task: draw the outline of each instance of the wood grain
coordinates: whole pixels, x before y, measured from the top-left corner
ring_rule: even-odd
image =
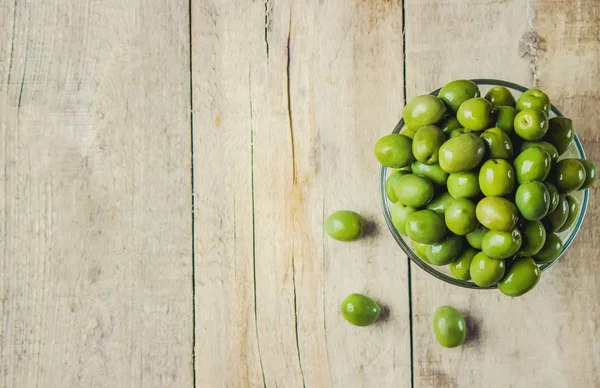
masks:
[[[415,368],[415,386],[469,387],[474,386],[499,387],[591,387],[600,385],[599,330],[599,264],[593,259],[599,255],[597,243],[598,231],[593,219],[598,217],[597,187],[591,191],[591,205],[581,233],[565,257],[542,277],[540,284],[526,296],[510,299],[495,291],[474,291],[461,289],[444,284],[420,270],[412,271]],[[568,3],[553,1],[509,1],[422,2],[406,1],[407,27],[406,31],[407,89],[409,98],[429,91],[453,79],[485,77],[504,79],[530,86],[536,85],[546,91],[563,112],[574,119],[589,157],[599,158],[597,114],[600,41],[597,35],[599,4],[593,1]],[[466,313],[471,334],[466,346],[456,349],[442,349],[435,341],[430,328],[432,316],[437,306],[451,304]],[[418,20],[428,20],[433,22],[425,24]]]
[[[3,1],[0,5],[0,169],[3,173],[0,199],[0,241],[2,254],[0,387],[179,387],[192,385],[192,305],[190,147],[188,14],[185,1],[55,1]]]
[[[343,207],[361,212],[372,224],[383,225],[377,191],[378,166],[371,153],[375,139],[394,128],[403,104],[402,59],[402,8],[400,2],[361,1],[351,4],[341,1],[303,3],[271,0],[264,3],[248,3],[244,8],[221,1],[193,2],[195,192],[196,196],[196,287],[197,335],[196,363],[198,386],[249,386],[322,387],[405,386],[410,384],[410,356],[406,259],[386,230],[373,230],[368,238],[352,244],[336,243],[323,234],[322,223],[328,214]],[[339,315],[339,302],[351,292],[361,292],[373,296],[390,310],[388,319],[366,330],[348,325]]]

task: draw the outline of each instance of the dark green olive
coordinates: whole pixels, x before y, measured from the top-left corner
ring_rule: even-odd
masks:
[[[358,294],[351,294],[342,302],[340,307],[342,316],[350,323],[357,326],[368,326],[375,322],[379,318],[381,311],[380,306],[372,299],[364,295]]]
[[[523,242],[519,254],[522,256],[531,256],[537,254],[543,247],[545,243],[546,237],[546,231],[541,221],[525,221],[521,229],[523,238]]]
[[[385,187],[387,198],[392,202],[397,202],[398,200],[394,191],[393,187],[395,183],[401,176],[406,174],[409,172],[403,171],[396,171],[391,174],[390,174],[386,180],[386,184]]]
[[[559,195],[558,191],[555,186],[551,183],[546,181],[544,184],[547,187],[550,199],[550,203],[548,211],[549,214],[555,210],[559,203]]]
[[[446,113],[446,105],[437,97],[430,95],[422,95],[414,98],[403,108],[403,118],[407,127],[413,130],[417,130],[422,127],[428,125],[435,124],[442,120]]]
[[[520,250],[522,243],[522,236],[519,229],[515,228],[510,231],[505,232],[490,230],[484,237],[482,241],[482,251],[489,257],[493,259],[505,259],[513,256]]]
[[[544,93],[538,89],[530,89],[523,93],[519,98],[516,103],[516,107],[517,111],[521,111],[525,109],[532,108],[536,108],[542,110],[547,114],[550,112],[551,106],[549,97]]]
[[[466,281],[470,280],[470,268],[471,262],[473,258],[479,251],[475,249],[469,247],[464,249],[460,255],[449,265],[450,270],[456,279]]]
[[[480,225],[479,227],[472,232],[468,233],[466,236],[467,241],[471,247],[475,248],[476,249],[481,250],[482,244],[483,239],[485,235],[489,230],[489,229],[484,226]]]
[[[486,145],[486,153],[488,158],[493,159],[512,159],[513,155],[513,144],[508,135],[501,128],[496,127],[485,130],[480,136]]]
[[[539,109],[529,108],[521,111],[516,115],[514,123],[514,128],[517,135],[523,139],[533,141],[542,139],[548,130],[549,125],[548,122],[548,118],[546,112]]]
[[[442,216],[432,210],[427,209],[425,210],[419,210],[408,215],[405,226],[406,232],[409,238],[423,244],[432,244],[441,241],[446,235],[448,231]]]
[[[412,163],[411,167],[413,174],[414,174],[428,178],[435,185],[440,187],[445,186],[448,178],[449,174],[442,170],[439,164],[428,165],[420,162],[416,161]]]
[[[429,262],[433,265],[442,266],[450,263],[455,260],[461,251],[464,243],[464,238],[460,236],[450,235],[445,239],[427,246],[427,253],[426,255]]]
[[[476,205],[467,198],[458,198],[451,202],[445,213],[445,220],[447,228],[453,233],[462,236],[475,230],[479,224],[476,215]]]
[[[557,232],[563,232],[569,229],[574,223],[579,213],[579,205],[574,197],[570,195],[566,195],[565,198],[567,200],[568,208],[568,215],[566,220],[562,227]]]
[[[556,234],[552,233],[548,233],[543,247],[538,253],[534,255],[535,261],[540,264],[546,264],[551,262],[558,258],[562,251],[563,245],[562,241]]]
[[[580,188],[581,191],[590,187],[594,184],[598,177],[598,169],[596,163],[589,160],[583,159],[578,159],[583,166],[586,172],[585,176],[586,176],[585,180],[583,184]]]
[[[492,126],[495,110],[492,104],[487,100],[480,97],[472,98],[462,103],[457,112],[457,119],[462,126],[473,131],[482,131]]]
[[[438,151],[440,147],[446,140],[446,138],[441,129],[434,125],[427,125],[418,129],[413,139],[412,146],[412,152],[417,161],[429,165],[436,164],[438,160]]]
[[[446,105],[450,111],[457,112],[461,104],[472,98],[480,96],[480,91],[477,84],[469,80],[456,80],[447,84],[440,89],[438,96]]]
[[[562,159],[557,162],[553,168],[551,174],[551,179],[560,193],[567,193],[578,190],[585,183],[586,177],[586,170],[582,163],[577,159]]]
[[[559,203],[557,207],[554,211],[550,213],[542,220],[548,232],[557,232],[565,223],[567,219],[569,210],[568,203],[564,195],[560,195]]]
[[[514,120],[516,116],[517,112],[513,107],[507,106],[500,106],[496,108],[496,122],[495,126],[500,128],[509,135],[513,136],[514,132]]]
[[[437,340],[441,346],[448,348],[453,348],[461,345],[465,342],[467,330],[465,319],[459,311],[450,306],[441,306],[436,311],[433,318],[433,329]]]
[[[470,269],[470,274],[471,278],[476,285],[483,287],[491,286],[498,283],[503,277],[505,273],[505,261],[493,259],[489,257],[483,252],[479,252],[472,258]]]
[[[522,184],[518,188],[515,195],[515,203],[521,214],[526,220],[539,220],[545,217],[548,213],[550,202],[550,196],[547,187],[541,182],[534,181]]]
[[[545,141],[525,141],[521,143],[520,153],[529,148],[540,148],[547,152],[551,158],[551,162],[554,163],[558,160],[558,152],[555,147],[551,144]]]
[[[454,199],[449,193],[445,192],[438,195],[427,205],[427,209],[434,211],[442,216],[444,216],[447,208]]]
[[[573,141],[574,135],[574,128],[573,130],[572,120],[565,117],[554,117],[549,120],[549,127],[547,132],[543,139],[553,145],[556,149],[559,156],[565,153]]]
[[[462,127],[458,121],[458,119],[453,115],[448,115],[438,124],[440,129],[442,130],[442,132],[448,136],[453,130],[457,129],[462,128]]]
[[[495,106],[507,106],[514,107],[516,103],[515,99],[511,92],[506,87],[500,86],[493,87],[486,93],[485,98],[489,101]]]
[[[406,224],[406,220],[409,214],[413,213],[418,210],[410,206],[406,206],[399,202],[397,202],[390,205],[390,210],[392,222],[395,227],[400,234],[406,235],[405,224]]]
[[[504,294],[508,296],[515,297],[520,296],[528,292],[536,286],[541,276],[541,272],[538,267],[533,258],[529,257],[523,257],[514,261],[504,277],[498,284],[498,289]]]
[[[406,136],[399,134],[390,134],[379,139],[376,143],[374,152],[377,159],[381,164],[388,167],[399,168],[407,166],[415,160],[412,151],[412,140]]]
[[[429,179],[415,174],[406,174],[397,179],[393,187],[399,203],[416,208],[424,206],[433,198],[434,193],[434,189],[433,185]]]

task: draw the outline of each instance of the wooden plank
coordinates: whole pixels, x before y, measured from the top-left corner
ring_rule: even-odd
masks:
[[[194,4],[194,70],[196,231],[207,230],[207,234],[196,232],[197,385],[317,387],[342,386],[410,385],[410,356],[406,260],[383,225],[377,190],[378,165],[372,155],[373,142],[394,127],[402,109],[402,8],[400,2],[360,1],[350,6],[344,1],[302,3],[272,0],[240,6],[216,0]],[[326,215],[341,208],[355,209],[380,226],[374,235],[352,244],[336,243],[323,234],[322,224]],[[339,313],[339,303],[350,292],[362,292],[373,296],[390,309],[390,318],[371,328],[359,329],[344,322]],[[208,205],[212,198],[223,198],[215,208]]]
[[[503,387],[511,386],[588,387],[600,385],[600,364],[598,343],[600,318],[598,314],[600,284],[596,275],[600,268],[593,258],[598,256],[597,231],[592,222],[599,212],[596,199],[598,188],[591,190],[591,206],[581,234],[565,257],[542,277],[540,284],[530,293],[520,298],[509,299],[496,291],[471,291],[447,285],[418,269],[413,272],[412,283],[413,287],[415,386],[468,387],[472,386]],[[408,98],[424,93],[453,79],[484,77],[506,79],[529,86],[536,85],[546,91],[565,114],[575,118],[577,129],[590,158],[599,158],[598,137],[593,124],[599,120],[597,111],[598,89],[599,41],[597,35],[599,4],[593,1],[579,1],[575,4],[555,1],[478,1],[448,2],[411,0],[406,3],[407,32],[406,37]],[[436,307],[445,304],[453,305],[467,314],[471,331],[470,340],[461,348],[450,350],[441,348],[436,342],[431,329],[431,320]],[[435,21],[426,25],[419,21],[424,20]]]
[[[0,4],[0,135],[2,183],[0,197],[3,269],[1,278],[1,386],[10,387],[93,387],[178,387],[192,385],[192,334],[190,124],[188,13],[186,1],[107,1],[102,2],[84,1],[5,1]]]

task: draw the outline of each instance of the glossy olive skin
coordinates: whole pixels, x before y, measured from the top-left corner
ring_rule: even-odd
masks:
[[[526,149],[515,158],[514,163],[516,178],[518,183],[521,184],[532,181],[544,181],[550,172],[551,166],[551,159],[547,152],[537,147],[536,147]]]
[[[447,228],[454,234],[462,236],[474,231],[479,225],[476,215],[476,207],[473,202],[466,198],[458,198],[451,202],[445,213],[445,220]]]
[[[403,118],[405,123],[408,128],[416,131],[420,128],[427,125],[436,124],[444,118],[447,109],[445,104],[437,97],[430,95],[423,95],[413,98],[403,109]]]
[[[521,111],[516,115],[514,123],[514,129],[517,135],[526,140],[533,141],[539,140],[543,138],[548,130],[549,124],[547,114],[543,110],[530,108]]]
[[[435,186],[442,187],[446,185],[449,174],[442,170],[439,164],[428,165],[420,162],[416,161],[411,164],[412,173],[421,176],[428,178]]]
[[[567,200],[568,210],[568,215],[565,222],[558,231],[559,233],[564,231],[568,229],[573,225],[577,218],[579,211],[579,205],[574,197],[570,195],[566,195],[565,198]]]
[[[448,231],[443,217],[434,211],[427,209],[425,210],[419,210],[408,215],[405,225],[406,233],[408,237],[417,242],[424,244],[432,244],[442,240],[447,235]]]
[[[413,250],[418,257],[423,261],[427,263],[429,263],[426,254],[428,244],[423,244],[413,241],[412,240],[412,244]]]
[[[466,236],[467,242],[468,242],[470,246],[478,250],[481,250],[482,246],[482,242],[485,235],[489,230],[489,229],[481,225],[479,227],[472,232],[468,233]]]
[[[412,140],[406,136],[401,134],[390,134],[381,138],[376,142],[374,152],[377,160],[384,166],[395,168],[401,168],[407,166],[415,160],[412,150]]]
[[[417,130],[408,129],[410,128],[406,127],[401,131],[400,130],[400,134],[404,135],[410,138],[411,139],[413,139],[415,135],[416,131]]]
[[[487,100],[478,96],[477,98],[473,98],[466,101],[460,106],[457,112],[457,119],[462,126],[473,131],[482,131],[492,126],[494,117],[495,110],[492,104]]]
[[[534,182],[522,183],[517,189],[515,196],[515,203],[521,215],[527,220],[540,220],[548,214],[550,203],[550,195],[546,186],[542,182],[532,181]]]
[[[551,162],[554,163],[558,160],[558,152],[555,147],[551,144],[545,141],[523,141],[521,145],[519,152],[522,152],[527,149],[532,148],[540,148],[548,153],[551,158]]]
[[[445,192],[434,197],[434,199],[427,205],[427,209],[434,211],[442,216],[444,216],[447,208],[454,199],[449,193]]]
[[[548,212],[549,213],[553,212],[556,208],[558,206],[560,197],[557,188],[551,183],[546,181],[544,184],[548,190],[550,198],[550,203],[549,207]]]
[[[439,163],[441,168],[448,173],[466,172],[476,167],[484,157],[485,152],[485,148],[483,140],[475,134],[471,133],[467,133],[448,140],[439,148]]]
[[[578,159],[583,166],[586,172],[585,176],[586,176],[585,180],[583,184],[580,188],[581,191],[590,187],[595,183],[598,178],[598,169],[596,163],[585,159]]]
[[[552,212],[547,215],[542,221],[548,232],[557,232],[565,223],[567,219],[569,211],[569,206],[567,201],[564,195],[560,195],[559,203],[556,209]]]
[[[405,224],[406,226],[406,219],[408,215],[418,210],[413,207],[406,206],[399,202],[391,204],[390,210],[392,222],[395,227],[400,234],[406,235]]]
[[[465,320],[461,313],[451,306],[441,306],[436,311],[433,318],[433,330],[437,340],[441,346],[448,348],[453,348],[462,345],[465,341],[467,332],[467,328]]]
[[[507,161],[503,159],[489,159],[481,166],[478,179],[480,189],[484,195],[489,197],[498,196],[503,196],[511,193],[514,188],[515,182],[515,173],[511,164]]]
[[[545,141],[553,145],[556,149],[559,155],[564,154],[571,144],[575,134],[573,127],[572,120],[565,117],[554,117],[549,120],[549,127],[547,132],[543,139]]]
[[[469,247],[462,251],[460,255],[449,265],[450,270],[456,279],[466,281],[470,280],[470,266],[473,258],[479,251],[473,248]]]
[[[470,133],[473,132],[465,128],[459,128],[451,131],[448,137],[450,139],[452,139],[466,133]]]
[[[546,229],[540,221],[525,221],[520,229],[522,233],[523,238],[523,242],[519,251],[519,255],[524,256],[532,256],[538,253],[543,247],[546,240]]]
[[[582,163],[577,159],[562,159],[556,163],[552,171],[552,175],[551,179],[560,193],[569,193],[580,189],[581,186],[585,183],[586,177],[586,170]]]
[[[415,174],[406,174],[397,179],[399,180],[394,184],[394,190],[399,202],[405,205],[418,208],[427,205],[433,197],[434,193],[434,189],[433,185],[429,179]]]
[[[324,225],[325,232],[333,239],[346,242],[354,241],[360,238],[364,231],[364,220],[362,216],[355,212],[346,210],[341,210],[330,215],[325,222]]]
[[[482,193],[479,186],[478,175],[476,172],[463,172],[459,173],[454,173],[449,175],[447,182],[447,187],[448,191],[452,197],[457,198],[467,198],[479,196]]]
[[[550,263],[556,259],[561,253],[563,248],[563,244],[560,238],[556,234],[552,233],[548,233],[543,247],[538,253],[534,255],[534,259],[537,263],[542,264]]]
[[[506,87],[500,86],[493,87],[486,93],[485,98],[489,101],[495,106],[507,106],[514,107],[516,103],[515,99],[511,92]]]
[[[484,131],[480,136],[486,146],[486,156],[491,159],[512,159],[513,155],[513,145],[509,136],[501,129],[497,127],[493,127]]]
[[[517,111],[521,111],[525,109],[532,108],[536,108],[542,110],[547,114],[549,114],[551,107],[550,100],[548,96],[540,90],[536,89],[530,89],[523,93],[519,98],[516,103],[516,107]]]
[[[464,243],[464,237],[453,235],[449,235],[448,237],[441,241],[431,244],[427,246],[426,255],[430,264],[439,266],[446,265],[455,260],[462,250]]]
[[[517,112],[513,107],[507,106],[500,106],[496,108],[496,120],[495,127],[501,128],[505,132],[509,135],[514,135],[514,120],[516,116]]]
[[[387,179],[386,180],[385,188],[386,192],[386,195],[389,200],[394,203],[398,201],[398,199],[393,188],[395,184],[401,176],[406,174],[409,172],[398,170],[389,175]]]
[[[457,112],[461,104],[470,99],[480,96],[480,91],[478,86],[473,81],[467,80],[456,80],[447,84],[440,89],[438,96],[446,105],[450,111]]]
[[[505,232],[490,230],[484,237],[482,241],[482,251],[490,258],[499,260],[508,258],[513,256],[520,250],[522,243],[522,236],[520,231],[516,227],[510,231]]]
[[[485,197],[477,203],[476,212],[477,218],[481,224],[491,230],[504,231],[508,231],[514,228],[518,220],[518,211],[515,205],[510,201],[501,197]]]
[[[422,163],[430,165],[432,164],[436,164],[438,160],[438,151],[440,146],[445,142],[446,138],[441,129],[434,125],[429,125],[419,128],[416,132],[412,144],[412,151],[416,160]]]
[[[453,130],[462,128],[462,127],[458,121],[458,119],[453,115],[447,115],[438,125],[442,132],[448,136]]]
[[[504,260],[498,260],[490,258],[484,252],[479,252],[473,257],[470,268],[470,275],[473,282],[481,287],[487,287],[498,283],[503,277],[505,273],[505,264]]]
[[[538,267],[533,258],[529,257],[523,257],[514,261],[504,277],[498,284],[498,289],[504,294],[508,296],[515,297],[520,296],[528,292],[536,286],[539,281],[541,276],[541,272]]]
[[[340,308],[342,316],[350,323],[356,326],[367,326],[376,322],[380,315],[381,309],[379,305],[372,299],[364,295],[358,294],[352,294],[347,297],[344,300],[341,304]]]

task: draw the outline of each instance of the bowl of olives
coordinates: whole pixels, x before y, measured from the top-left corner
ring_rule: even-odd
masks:
[[[375,145],[375,155],[380,164],[380,191],[382,210],[391,234],[414,263],[433,276],[454,285],[475,289],[497,289],[509,296],[523,295],[537,285],[543,272],[552,266],[571,245],[581,227],[587,208],[590,187],[597,179],[597,165],[586,159],[583,147],[573,128],[573,121],[562,114],[543,91],[493,79],[455,80],[426,95],[418,96],[409,101],[403,109],[403,116],[390,135],[382,136]]]

